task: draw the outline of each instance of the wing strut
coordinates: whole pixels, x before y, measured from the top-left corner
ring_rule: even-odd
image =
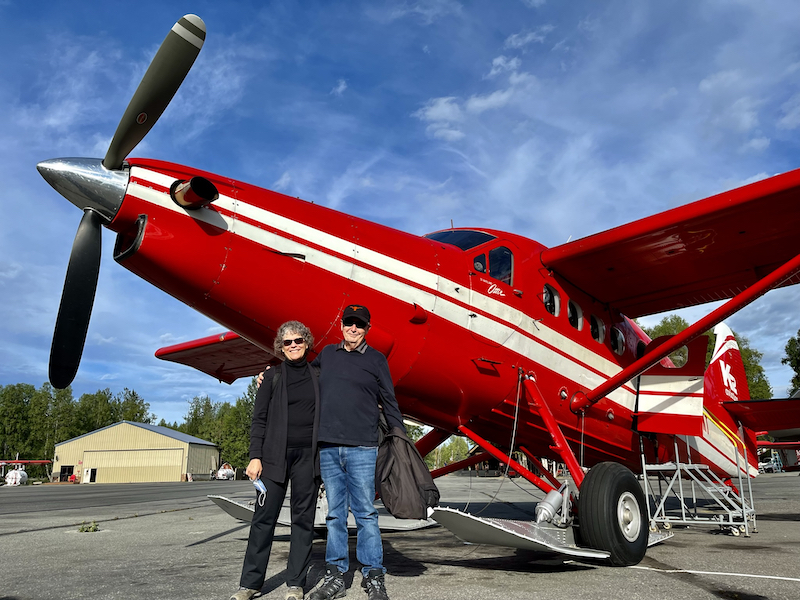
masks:
[[[523,477],[545,493],[557,490],[550,483],[542,479],[524,467],[505,453],[499,450],[488,441],[466,427],[462,425],[458,427],[459,431],[499,461],[508,465]]]
[[[800,271],[800,253],[763,278],[726,302],[715,310],[680,333],[645,353],[645,355],[593,390],[586,392],[578,391],[571,397],[570,408],[576,414],[584,410],[646,370],[673,352],[724,320],[747,305],[793,276]]]

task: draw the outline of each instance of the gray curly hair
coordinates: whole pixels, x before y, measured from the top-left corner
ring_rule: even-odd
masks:
[[[290,333],[294,333],[303,338],[306,344],[306,353],[313,347],[314,339],[313,335],[308,327],[301,322],[295,320],[291,320],[284,323],[279,327],[274,341],[274,353],[278,358],[285,359],[283,351],[283,340],[286,335]]]

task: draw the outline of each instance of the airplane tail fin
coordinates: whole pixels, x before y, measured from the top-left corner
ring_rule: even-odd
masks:
[[[753,477],[757,471],[758,463],[755,432],[745,428],[741,437],[738,423],[729,409],[730,403],[736,403],[750,400],[750,392],[739,346],[731,329],[723,322],[714,327],[715,341],[712,357],[705,374],[704,385],[704,408],[708,417],[736,448],[736,452],[741,455],[746,451],[751,468],[750,472]]]
[[[713,329],[716,337],[712,357],[705,374],[704,391],[704,407],[713,409],[723,402],[749,400],[750,394],[743,362],[738,344],[731,329],[725,323],[720,323]]]

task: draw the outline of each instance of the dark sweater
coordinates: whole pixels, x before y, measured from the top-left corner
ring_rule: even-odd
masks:
[[[288,424],[287,447],[311,447],[315,412],[315,394],[313,384],[309,372],[309,367],[304,357],[301,361],[293,362],[288,360],[284,361],[282,370],[286,379],[288,395]]]
[[[351,446],[378,446],[379,401],[382,405],[389,427],[398,427],[405,430],[394,391],[392,380],[386,357],[363,342],[358,348],[348,352],[341,343],[325,346],[312,364],[320,366],[320,413],[318,442],[327,444]]]

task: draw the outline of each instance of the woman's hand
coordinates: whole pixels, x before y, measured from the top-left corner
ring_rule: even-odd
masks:
[[[262,463],[260,459],[255,458],[251,460],[246,469],[246,474],[251,481],[259,478],[262,472]]]

